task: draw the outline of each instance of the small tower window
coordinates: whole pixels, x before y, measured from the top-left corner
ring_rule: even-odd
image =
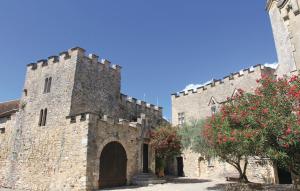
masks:
[[[52,78],[51,76],[48,80],[47,89],[47,93],[49,93],[51,89]]]
[[[45,79],[44,88],[44,93],[48,92],[47,91],[48,78]]]
[[[45,126],[46,125],[47,117],[47,108],[43,109],[40,111],[39,124],[38,122],[39,126]]]
[[[211,108],[211,114],[214,115],[216,114],[217,110],[217,109],[216,105],[212,105]]]
[[[3,134],[5,133],[5,128],[0,128],[0,133]]]
[[[214,97],[211,97],[210,101],[208,105],[210,106],[211,114],[211,115],[215,115],[217,112],[217,105],[218,107],[217,102]]]
[[[43,113],[43,109],[41,110],[40,111],[39,121],[38,125],[41,126],[42,126]]]
[[[43,117],[42,126],[45,126],[46,125],[47,115],[47,109],[48,108],[44,109],[44,113]]]
[[[52,77],[47,78],[45,79],[44,88],[44,93],[49,93],[51,89]]]
[[[207,166],[210,167],[214,167],[214,158],[210,157],[208,157],[207,162]]]
[[[185,122],[185,113],[183,112],[179,113],[178,114],[178,125],[181,127]]]

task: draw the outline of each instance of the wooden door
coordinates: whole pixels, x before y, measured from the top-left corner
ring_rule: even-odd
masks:
[[[116,142],[111,142],[105,146],[101,154],[100,159],[100,165],[99,188],[105,188],[121,186],[126,185],[127,163],[127,159],[126,152],[122,145],[120,143]]]

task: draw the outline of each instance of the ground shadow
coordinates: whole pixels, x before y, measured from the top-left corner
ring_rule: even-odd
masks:
[[[216,190],[221,191],[225,190],[227,184],[216,184],[215,186],[209,187],[208,186],[207,190]]]
[[[176,177],[178,178],[171,177],[173,178],[168,178],[167,176],[166,181],[167,179],[167,183],[178,184],[189,184],[200,183],[211,182],[211,180],[205,179],[189,178],[185,178],[181,177],[181,178]]]
[[[250,190],[253,191],[296,191],[292,188],[294,187],[290,184],[285,184],[287,185],[281,184],[269,184],[251,183],[246,184],[240,183],[226,183],[222,184],[216,184],[215,186],[209,187],[208,186],[207,190],[230,191]]]
[[[115,190],[130,189],[136,189],[141,187],[145,187],[144,186],[140,186],[133,185],[129,186],[124,186],[120,187],[106,188],[98,190],[99,191],[108,191]]]
[[[200,183],[211,182],[211,180],[205,179],[188,178],[180,177],[166,177],[164,178],[167,182],[163,184],[167,184],[169,183],[174,184],[193,184]],[[111,188],[101,189],[101,191],[121,190],[122,189],[130,189],[134,190],[141,187],[148,187],[146,186],[140,186],[132,185],[130,186],[117,187]]]

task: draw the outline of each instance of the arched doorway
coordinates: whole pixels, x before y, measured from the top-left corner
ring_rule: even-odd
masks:
[[[100,160],[99,184],[99,188],[105,188],[112,187],[121,186],[126,184],[127,164],[127,157],[126,152],[124,148],[120,143],[116,142],[111,142],[106,145],[103,149],[101,153]]]

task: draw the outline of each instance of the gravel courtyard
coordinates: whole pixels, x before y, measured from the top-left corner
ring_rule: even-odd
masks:
[[[224,180],[197,179],[186,178],[175,178],[168,180],[166,184],[151,185],[142,187],[132,186],[116,188],[108,189],[104,189],[104,191],[113,191],[111,190],[120,191],[225,191],[223,190],[232,191],[242,191],[240,190],[247,191],[296,191],[292,187],[292,185],[264,185],[252,183],[253,184],[245,184],[243,185],[232,182],[227,182]]]
[[[224,187],[227,186],[232,183],[227,182],[224,180],[197,179],[189,178],[171,178],[173,179],[169,179],[167,183],[163,184],[152,185],[146,186],[129,186],[117,188],[106,189],[98,190],[101,191],[224,191]],[[242,191],[240,190],[249,191],[295,191],[292,189],[292,185],[264,185],[263,188],[259,186],[258,187],[254,185],[255,186],[250,186],[250,190],[249,188],[247,189],[239,187],[230,187],[230,189],[227,188],[226,190],[235,191]],[[20,190],[15,190],[0,188],[0,191],[22,191]]]

